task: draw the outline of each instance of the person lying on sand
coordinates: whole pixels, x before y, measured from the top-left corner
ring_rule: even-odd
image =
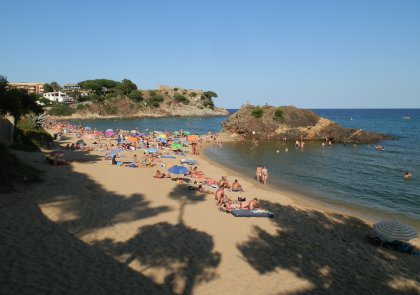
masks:
[[[187,188],[190,190],[196,190],[202,193],[207,194],[214,194],[213,192],[205,188],[204,188],[200,183],[198,187],[190,186]]]
[[[232,191],[237,192],[244,192],[244,190],[243,190],[241,185],[239,184],[237,179],[235,179],[234,183],[232,185]]]
[[[168,172],[167,176],[165,173],[161,173],[158,169],[156,172],[156,175],[152,176],[155,178],[171,178],[171,176]]]
[[[231,212],[231,210],[236,209],[249,210],[253,210],[257,208],[259,208],[258,203],[258,199],[256,198],[253,199],[247,202],[242,202],[234,203],[231,201],[230,200],[225,203],[224,205],[227,212]]]

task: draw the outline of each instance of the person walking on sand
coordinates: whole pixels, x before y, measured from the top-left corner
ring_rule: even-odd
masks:
[[[268,169],[264,166],[261,171],[262,179],[262,183],[265,185],[267,183],[268,177]]]

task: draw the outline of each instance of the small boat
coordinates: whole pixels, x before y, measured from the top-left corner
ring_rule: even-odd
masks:
[[[383,146],[379,145],[375,146],[375,149],[379,151],[385,151],[385,148]]]
[[[412,119],[408,116],[403,116],[402,118],[406,120]]]

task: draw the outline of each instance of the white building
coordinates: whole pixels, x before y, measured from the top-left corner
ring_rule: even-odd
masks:
[[[76,102],[74,100],[74,99],[70,97],[64,92],[58,91],[60,92],[48,92],[43,94],[43,97],[53,102],[70,103]]]

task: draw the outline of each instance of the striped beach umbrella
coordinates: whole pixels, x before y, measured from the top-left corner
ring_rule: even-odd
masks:
[[[402,241],[408,241],[417,237],[418,235],[415,229],[405,224],[398,221],[382,221],[373,225],[374,231],[383,239],[390,242],[397,240]]]

